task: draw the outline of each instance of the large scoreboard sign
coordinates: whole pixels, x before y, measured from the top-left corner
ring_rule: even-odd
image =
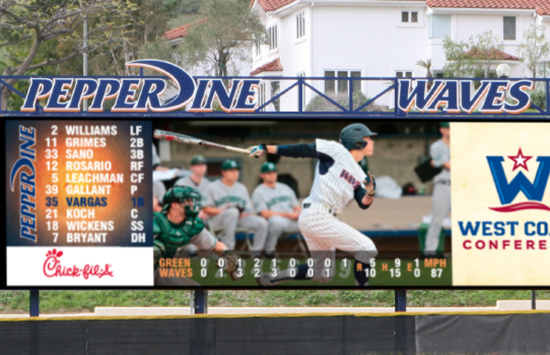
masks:
[[[221,170],[238,170],[240,174],[253,174],[257,180],[257,172],[244,167],[250,162],[246,146],[233,147],[185,136],[185,132],[154,132],[152,121],[42,120],[10,120],[5,122],[5,228],[6,264],[0,288],[102,288],[265,288],[352,288],[546,287],[550,286],[550,276],[544,270],[549,269],[550,201],[547,193],[550,165],[546,138],[550,132],[549,123],[500,123],[454,122],[450,124],[450,166],[445,167],[449,178],[443,182],[451,191],[451,220],[449,228],[441,232],[437,253],[410,252],[410,245],[424,238],[416,225],[408,239],[394,238],[399,233],[390,227],[376,232],[349,227],[359,220],[369,221],[384,204],[383,197],[375,196],[371,207],[357,215],[335,211],[331,207],[275,196],[264,207],[247,197],[241,197],[235,188],[216,181],[197,199],[187,192],[164,195],[165,202],[154,200],[153,184],[161,184],[170,191],[171,184],[153,178],[154,165],[153,138],[162,138],[174,153],[181,143],[196,144],[194,152],[226,149],[225,157],[235,157],[236,161],[222,166]],[[259,216],[259,211],[279,204],[301,207],[303,213],[314,207],[327,215],[320,223],[361,236],[356,249],[346,241],[333,240],[330,232],[319,230],[320,237],[312,241],[299,216],[289,212],[285,217],[299,228],[287,242],[277,244],[275,253],[255,249],[255,239],[268,238],[273,228],[267,215]],[[215,214],[228,212],[223,219],[232,216],[234,211],[238,242],[227,251],[224,243],[227,224],[217,222]],[[416,207],[406,196],[393,202],[391,213],[414,215]],[[312,169],[312,175],[325,175],[332,165],[321,160],[318,166],[303,159],[303,169]],[[355,187],[363,186],[354,176],[354,166],[335,176]],[[189,165],[195,153],[184,153],[177,158]],[[275,171],[268,163],[262,173]],[[372,241],[373,248],[365,247],[367,238]],[[239,222],[255,215],[254,222]],[[209,217],[197,208],[199,201]],[[386,160],[383,164],[395,164],[397,160]],[[216,202],[205,202],[214,195]],[[172,211],[179,209],[181,219]],[[325,143],[317,141],[318,149]]]

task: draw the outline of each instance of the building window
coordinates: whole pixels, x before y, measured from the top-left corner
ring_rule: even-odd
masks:
[[[401,22],[404,23],[418,23],[418,12],[416,11],[402,11],[401,16]]]
[[[434,15],[430,17],[429,26],[429,38],[432,39],[434,38],[443,39],[447,37],[450,37],[451,33],[451,15]]]
[[[412,78],[413,74],[413,72],[411,71],[396,71],[396,77],[399,78]]]
[[[273,50],[277,48],[278,48],[278,42],[277,25],[275,25],[268,28],[269,40],[269,50]]]
[[[305,12],[302,12],[297,15],[296,16],[296,38],[299,39],[305,37]]]
[[[348,78],[361,78],[361,72],[359,71],[339,70],[341,71],[325,71],[325,78],[327,78],[325,81],[325,93],[349,94],[349,84],[350,80]],[[352,92],[360,92],[361,84],[360,80],[352,80]]]
[[[510,17],[507,16],[503,17],[503,39],[506,40],[515,40],[516,38],[516,17]]]

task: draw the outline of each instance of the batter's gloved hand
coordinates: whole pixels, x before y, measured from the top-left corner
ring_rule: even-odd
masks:
[[[233,251],[226,250],[222,258],[224,259],[224,266],[225,264],[224,271],[225,271],[230,275],[233,280],[237,280],[239,278],[237,274],[237,270],[239,267],[238,261],[239,257],[236,253],[232,252]]]
[[[263,155],[266,151],[267,150],[265,145],[263,144],[260,145],[252,146],[247,149],[249,153],[249,157],[253,157],[258,158],[262,157]]]
[[[369,196],[374,196],[376,188],[376,183],[374,175],[368,171],[366,179],[364,181],[365,188]]]

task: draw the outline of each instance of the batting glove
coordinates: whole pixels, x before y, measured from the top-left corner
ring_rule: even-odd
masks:
[[[376,188],[376,183],[374,175],[368,171],[366,179],[364,181],[365,188],[369,196],[374,196]]]
[[[262,157],[265,151],[266,151],[265,146],[264,144],[250,147],[247,149],[249,153],[249,157],[253,157],[258,158]]]

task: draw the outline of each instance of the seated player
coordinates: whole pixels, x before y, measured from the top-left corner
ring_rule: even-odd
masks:
[[[235,246],[235,231],[237,227],[245,228],[254,230],[254,238],[252,251],[255,255],[259,255],[265,246],[267,234],[267,221],[263,218],[255,214],[249,194],[245,186],[238,182],[240,171],[240,167],[235,160],[227,160],[222,163],[221,169],[222,171],[222,178],[215,181],[210,184],[207,189],[207,202],[203,210],[209,215],[214,228],[223,227],[223,234],[220,239],[232,251]]]
[[[205,205],[206,201],[206,190],[210,182],[206,177],[207,169],[207,161],[205,157],[201,155],[195,155],[190,162],[190,169],[192,173],[190,176],[183,177],[177,180],[174,185],[177,186],[187,186],[192,187],[198,190],[202,197],[202,204]],[[208,217],[205,212],[201,210],[199,214],[200,219],[204,220]]]
[[[164,206],[161,212],[154,213],[153,219],[155,278],[155,285],[198,285],[193,281],[183,277],[174,278],[160,277],[157,265],[160,258],[176,258],[179,249],[193,243],[199,250],[213,251],[225,259],[225,270],[235,279],[234,273],[237,268],[237,256],[229,251],[223,243],[216,240],[204,226],[203,221],[197,217],[201,209],[201,195],[196,189],[189,187],[181,187],[175,186],[167,191],[163,199]]]
[[[282,271],[278,275],[264,274],[255,280],[261,286],[274,286],[286,281],[311,279],[321,282],[328,282],[335,276],[335,249],[353,253],[355,258],[354,273],[356,285],[364,286],[368,284],[371,259],[375,257],[378,252],[372,240],[352,227],[336,218],[335,211],[344,208],[354,199],[360,208],[368,209],[373,202],[375,193],[375,180],[372,174],[366,174],[357,163],[365,157],[373,155],[375,144],[371,137],[377,135],[364,125],[359,123],[346,126],[340,133],[340,142],[316,139],[315,143],[287,145],[267,145],[263,144],[248,148],[251,157],[260,157],[264,154],[275,154],[288,157],[301,158],[319,158],[310,195],[303,203],[303,210],[299,218],[299,227],[314,261],[313,275],[308,274],[308,264]]]
[[[260,215],[268,220],[268,234],[265,249],[265,257],[273,257],[279,237],[285,232],[299,232],[298,221],[301,209],[299,203],[293,190],[287,185],[277,181],[278,174],[276,165],[271,162],[266,162],[261,167],[260,172],[260,176],[263,182],[254,191],[252,195],[252,200],[256,210]]]

